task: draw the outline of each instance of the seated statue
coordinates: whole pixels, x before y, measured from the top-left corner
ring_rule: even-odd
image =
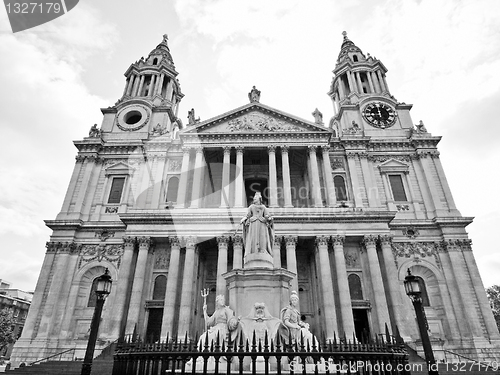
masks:
[[[252,343],[254,331],[257,344],[260,340],[264,345],[265,336],[267,331],[268,343],[270,344],[271,340],[276,336],[279,326],[281,323],[280,319],[272,316],[269,312],[265,304],[266,303],[258,302],[254,304],[249,315],[239,319],[240,325],[240,330],[243,335],[243,343],[247,338],[251,344]]]
[[[302,338],[305,345],[313,346],[313,337],[316,341],[316,346],[318,342],[309,330],[309,324],[301,321],[301,315],[297,307],[298,307],[299,298],[296,291],[292,291],[290,297],[290,303],[282,309],[280,315],[282,323],[279,329],[278,333],[280,336],[280,341],[286,345],[292,345],[296,344],[300,346]],[[292,342],[289,341],[291,337]]]
[[[207,331],[200,336],[198,343],[198,349],[201,343],[203,348],[206,344],[210,347],[213,341],[215,347],[217,341],[217,336],[219,336],[219,344],[221,347],[224,340],[225,344],[226,349],[233,340],[236,334],[236,330],[238,326],[238,319],[235,317],[232,309],[225,305],[225,299],[224,295],[218,295],[216,298],[216,308],[214,312],[211,316],[208,316],[207,311],[207,305],[203,304],[203,312]]]

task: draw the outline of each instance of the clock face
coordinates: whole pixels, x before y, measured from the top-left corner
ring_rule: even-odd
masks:
[[[368,104],[363,111],[363,115],[366,121],[372,126],[384,129],[394,125],[396,117],[395,111],[388,105],[379,102]]]

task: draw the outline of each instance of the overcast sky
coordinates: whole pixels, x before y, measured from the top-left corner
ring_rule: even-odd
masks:
[[[431,134],[444,136],[438,149],[458,207],[463,216],[475,216],[474,223],[467,227],[485,287],[500,283],[500,249],[497,232],[500,228],[499,177],[500,154],[498,109],[500,105],[500,2],[496,0],[472,1],[443,0],[401,1],[254,0],[102,1],[82,0],[71,12],[42,26],[12,35],[5,12],[0,11],[0,126],[2,133],[0,175],[0,279],[11,281],[17,289],[34,290],[51,232],[42,220],[55,218],[61,207],[74,165],[76,152],[72,142],[87,136],[91,125],[103,121],[99,108],[113,105],[122,94],[125,82],[123,74],[131,63],[150,53],[166,32],[184,96],[179,115],[186,124],[187,111],[191,108],[204,120],[248,103],[247,94],[254,84],[261,92],[261,103],[309,120],[316,106],[323,113],[326,124],[333,114],[333,106],[327,94],[342,41],[342,30],[361,49],[381,60],[388,70],[387,79],[391,93],[400,101],[413,104],[412,117],[414,124],[422,119]]]

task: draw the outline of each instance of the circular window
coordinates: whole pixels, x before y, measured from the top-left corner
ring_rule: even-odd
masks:
[[[132,105],[122,109],[117,116],[117,125],[121,130],[126,131],[135,131],[140,129],[145,126],[149,119],[150,115],[150,110],[144,106],[140,105]]]
[[[128,112],[124,117],[125,124],[126,123],[130,125],[133,125],[137,123],[141,120],[142,116],[142,114],[138,111],[135,110]]]

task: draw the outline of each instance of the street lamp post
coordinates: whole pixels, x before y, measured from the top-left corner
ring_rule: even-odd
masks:
[[[439,375],[430,340],[428,333],[428,326],[426,316],[423,307],[421,295],[422,293],[421,285],[417,277],[411,274],[410,269],[407,270],[408,274],[405,278],[404,285],[406,293],[412,301],[414,307],[421,338],[429,375]]]
[[[82,367],[81,375],[90,375],[92,366],[94,350],[95,348],[102,311],[105,299],[110,294],[112,283],[111,276],[109,275],[109,271],[106,267],[104,274],[97,279],[96,292],[97,297],[96,304],[90,328],[90,334],[84,359]]]

